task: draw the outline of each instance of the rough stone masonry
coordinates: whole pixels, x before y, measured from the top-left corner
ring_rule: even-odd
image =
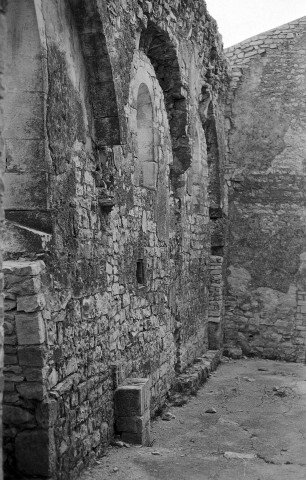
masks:
[[[103,453],[116,432],[131,440],[145,442],[150,418],[163,404],[178,374],[208,350],[209,344],[220,344],[221,330],[209,328],[209,297],[211,290],[211,259],[217,253],[223,255],[227,212],[223,179],[225,94],[228,81],[227,66],[215,21],[209,16],[204,2],[68,0],[61,2],[46,0],[11,0],[7,12],[6,94],[4,99],[5,193],[5,375],[4,408],[5,469],[12,478],[27,477],[74,479],[91,460]],[[146,407],[123,411],[118,404],[119,392],[130,390],[137,379],[143,379],[147,392]],[[222,294],[216,301],[222,303]]]
[[[0,240],[3,237],[4,212],[3,204],[4,184],[3,180],[4,160],[4,152],[3,129],[4,124],[3,111],[4,74],[6,50],[5,52],[6,24],[5,20],[6,2],[2,0],[0,3]],[[3,287],[2,256],[2,242],[0,241],[0,466],[0,479],[2,480],[2,465],[3,461],[2,454],[2,440],[3,436],[2,423],[3,384],[4,382],[3,375],[3,369],[4,353],[3,351],[4,341],[3,318],[4,320],[3,301]]]
[[[1,134],[4,141],[5,227],[3,234],[5,295],[4,350],[4,462],[7,478],[75,479],[88,464],[104,452],[116,433],[131,442],[149,442],[149,420],[161,407],[180,376],[206,355],[219,358],[224,338],[227,350],[303,362],[305,355],[304,305],[305,221],[303,188],[305,176],[303,131],[305,90],[303,55],[305,51],[304,19],[224,52],[216,23],[210,16],[203,0],[144,1],[128,0],[10,0],[5,16],[7,24],[5,66],[0,62],[0,82],[4,76],[3,123]],[[4,10],[0,1],[0,23]]]
[[[306,78],[305,74],[306,32],[306,19],[302,18],[288,24],[243,42],[225,51],[232,68],[232,78],[227,110],[228,139],[227,180],[229,184],[229,243],[227,289],[227,302],[225,324],[225,341],[227,347],[237,346],[247,355],[259,355],[268,358],[305,362],[306,318],[306,278],[305,167]]]

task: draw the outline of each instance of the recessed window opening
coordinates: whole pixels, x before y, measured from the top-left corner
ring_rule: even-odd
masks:
[[[143,259],[139,259],[136,263],[136,275],[137,283],[140,285],[144,285],[145,283],[145,276],[144,261]]]
[[[147,86],[143,82],[139,87],[137,99],[137,132],[138,154],[140,185],[145,187],[154,189],[156,188],[157,166],[154,160],[154,142],[153,119],[153,110],[151,97]]]

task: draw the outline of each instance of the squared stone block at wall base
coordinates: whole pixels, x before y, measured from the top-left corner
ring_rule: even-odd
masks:
[[[53,465],[53,445],[48,432],[49,431],[41,430],[32,431],[28,430],[17,434],[15,441],[15,453],[17,462],[18,470],[23,473],[30,476],[49,477],[52,475]]]
[[[148,446],[150,445],[150,423],[146,425],[145,426],[141,433],[136,433],[122,432],[121,437],[122,441],[127,443],[139,445]]]
[[[148,408],[143,416],[121,417],[117,417],[116,420],[116,431],[120,433],[125,432],[140,434],[144,429],[150,422],[150,411]]]
[[[141,416],[144,414],[145,410],[149,408],[150,401],[149,398],[150,394],[149,383],[150,385],[149,379],[130,378],[124,381],[124,383],[117,388],[115,392],[115,415],[122,417]]]
[[[148,445],[150,441],[150,383],[149,379],[136,379],[133,378],[125,380],[124,385],[120,385],[115,392],[115,421],[116,431],[120,434],[123,441],[134,444]]]

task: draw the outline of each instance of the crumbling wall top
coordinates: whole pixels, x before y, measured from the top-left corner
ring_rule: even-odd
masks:
[[[283,25],[247,39],[224,50],[231,66],[239,66],[248,64],[250,60],[256,57],[266,55],[268,52],[289,44],[293,42],[302,35],[305,34],[306,20],[306,16],[305,16]]]

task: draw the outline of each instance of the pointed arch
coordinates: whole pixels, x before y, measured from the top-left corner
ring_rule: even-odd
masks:
[[[154,23],[149,21],[147,29],[142,32],[140,40],[140,47],[149,58],[154,68],[158,80],[163,90],[170,129],[172,143],[173,159],[172,173],[175,177],[180,175],[186,171],[190,166],[192,161],[192,155],[190,141],[188,134],[188,119],[187,92],[183,84],[177,52],[176,47],[170,38],[168,33],[157,27]]]

